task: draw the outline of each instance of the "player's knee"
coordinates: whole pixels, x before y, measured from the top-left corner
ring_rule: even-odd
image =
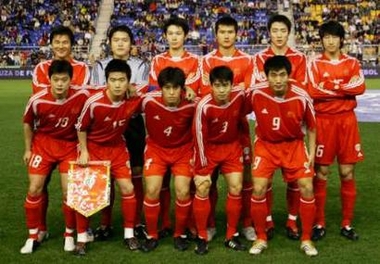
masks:
[[[129,195],[133,193],[134,191],[134,187],[131,181],[123,181],[125,182],[119,183],[119,189],[121,194],[124,195]]]
[[[145,195],[150,199],[158,199],[159,197],[160,192],[160,188],[159,188],[156,186],[152,186],[146,185],[145,190]]]
[[[354,178],[354,167],[352,166],[353,167],[349,166],[351,167],[340,168],[340,171],[339,172],[341,180],[350,180]]]
[[[298,185],[300,190],[301,197],[309,198],[313,196],[313,186],[312,179],[310,178],[303,178],[305,179],[301,179],[298,181]]]
[[[229,193],[233,195],[240,195],[241,193],[242,188],[242,184],[240,183],[235,183],[237,184],[232,184],[232,185],[228,187]]]
[[[267,187],[265,184],[254,184],[253,189],[253,195],[257,197],[264,197],[266,193]]]
[[[183,188],[177,188],[176,191],[176,196],[178,200],[187,200],[190,196],[190,192],[189,188],[181,187]]]
[[[327,180],[327,178],[330,172],[328,167],[326,166],[316,166],[316,177],[318,177],[318,178],[323,180]]]
[[[197,196],[198,195],[203,197],[208,196],[211,184],[211,180],[210,177],[205,177],[199,176],[201,177],[196,177],[194,178],[196,189]]]

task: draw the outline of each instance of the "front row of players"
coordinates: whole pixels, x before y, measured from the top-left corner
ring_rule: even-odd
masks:
[[[41,212],[41,192],[47,175],[57,164],[61,175],[63,194],[63,211],[66,225],[64,249],[82,255],[86,254],[87,232],[90,220],[66,205],[67,184],[69,161],[74,160],[85,166],[91,160],[111,160],[111,176],[120,188],[125,246],[131,250],[152,251],[158,246],[158,231],[157,226],[160,209],[159,194],[165,173],[169,168],[174,177],[174,186],[176,195],[174,245],[177,250],[187,250],[189,242],[185,232],[193,217],[198,234],[195,251],[198,255],[208,253],[207,230],[207,221],[210,210],[209,190],[211,185],[211,174],[217,166],[225,177],[227,185],[226,214],[227,218],[225,246],[235,250],[245,250],[246,246],[239,241],[237,229],[242,208],[243,150],[240,140],[241,131],[246,115],[253,111],[257,119],[256,123],[252,175],[254,186],[251,202],[251,215],[258,237],[249,250],[250,254],[259,254],[267,248],[266,225],[267,207],[265,199],[266,188],[275,170],[281,167],[285,181],[297,181],[301,190],[300,211],[302,226],[301,249],[308,257],[319,254],[310,239],[315,213],[315,206],[312,182],[315,147],[315,119],[311,100],[305,91],[289,80],[291,65],[286,56],[274,56],[266,61],[264,67],[268,82],[258,89],[246,90],[240,87],[232,87],[233,73],[227,66],[214,67],[210,73],[211,93],[200,100],[188,101],[184,99],[185,76],[181,68],[167,67],[159,73],[158,80],[160,90],[131,97],[127,97],[131,70],[125,61],[115,59],[110,61],[105,70],[107,83],[105,90],[93,92],[89,89],[76,89],[70,86],[72,67],[68,61],[53,61],[49,70],[51,87],[32,96],[27,105],[24,116],[25,150],[24,159],[29,171],[29,189],[24,205],[29,236],[21,250],[23,254],[32,253],[38,245],[38,229]],[[129,155],[126,149],[123,134],[132,115],[138,112],[145,112],[147,133],[144,170],[146,188],[144,200],[144,210],[146,222],[147,238],[142,244],[134,236],[134,222],[136,211],[136,200],[129,166]],[[303,125],[307,126],[308,152],[305,151]],[[195,195],[191,196],[190,187],[193,182],[195,186]],[[78,158],[77,147],[78,140],[80,153]],[[77,235],[76,245],[74,241],[75,230]]]

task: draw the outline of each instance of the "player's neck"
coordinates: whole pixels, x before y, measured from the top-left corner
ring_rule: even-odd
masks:
[[[232,47],[219,47],[218,49],[221,54],[226,57],[230,57],[233,56],[236,50],[235,46],[230,46]]]
[[[324,55],[331,60],[339,60],[339,59],[341,55],[341,53],[339,49],[338,51],[334,52],[329,52],[325,51]]]
[[[112,93],[109,88],[108,90],[107,88],[106,93],[107,97],[109,98],[111,102],[116,103],[122,101],[124,98],[125,100],[125,94],[121,96],[117,96],[113,94]]]
[[[114,54],[113,59],[118,59],[127,61],[129,59],[129,55],[121,56],[115,56]]]
[[[178,48],[176,49],[170,48],[169,51],[168,51],[171,57],[182,57],[185,52],[185,51],[184,47],[180,47],[182,48]]]
[[[282,47],[274,46],[276,45],[271,45],[271,48],[274,54],[277,55],[285,55],[289,47],[286,45]]]
[[[63,57],[59,57],[55,56],[54,55],[53,60],[65,60],[69,62],[73,59],[72,58],[71,56]]]
[[[66,98],[67,98],[68,92],[67,90],[65,93],[59,94],[55,93],[53,89],[52,92],[53,98],[55,98],[57,100],[62,100]]]

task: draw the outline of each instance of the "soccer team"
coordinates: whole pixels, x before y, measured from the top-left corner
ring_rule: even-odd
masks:
[[[48,184],[53,170],[57,165],[61,176],[63,200],[62,209],[65,221],[64,250],[80,255],[86,255],[86,245],[93,240],[105,240],[113,235],[112,210],[115,195],[114,182],[118,185],[121,198],[125,246],[129,249],[150,252],[158,246],[160,238],[173,236],[175,249],[182,251],[188,249],[192,239],[196,242],[195,253],[202,255],[208,253],[208,244],[216,234],[215,213],[218,196],[217,182],[219,174],[224,176],[228,192],[225,206],[226,220],[225,247],[241,251],[248,249],[239,239],[239,225],[243,237],[253,243],[249,250],[252,255],[261,254],[268,246],[268,240],[273,239],[275,226],[272,216],[272,179],[276,170],[281,169],[283,179],[287,184],[287,199],[288,217],[285,228],[288,238],[301,241],[300,249],[308,256],[317,256],[318,252],[313,243],[326,235],[326,224],[324,211],[327,198],[326,189],[329,166],[337,159],[341,184],[342,219],[340,234],[351,240],[357,240],[359,236],[352,226],[356,195],[355,178],[355,164],[364,158],[361,148],[358,124],[355,116],[356,96],[365,92],[364,76],[357,60],[341,52],[345,35],[344,29],[337,21],[328,21],[321,25],[319,33],[324,52],[309,60],[301,52],[287,45],[292,23],[285,15],[273,15],[267,23],[271,41],[269,47],[252,56],[241,51],[235,45],[238,28],[237,20],[229,16],[222,17],[215,23],[216,49],[201,57],[186,51],[184,44],[190,28],[184,19],[172,17],[165,23],[163,30],[169,50],[154,57],[151,64],[130,55],[133,38],[132,30],[123,25],[112,28],[107,35],[112,54],[110,58],[96,63],[91,73],[85,64],[72,59],[71,52],[74,37],[70,29],[60,25],[52,30],[49,40],[55,57],[36,66],[33,76],[33,93],[27,104],[23,117],[25,149],[23,159],[28,168],[29,185],[24,207],[29,235],[20,252],[24,254],[32,253],[48,236],[46,221],[48,202]],[[101,211],[101,224],[92,234],[90,230],[90,219],[77,212],[66,204],[69,162],[75,160],[84,167],[92,160],[111,160],[111,205]],[[175,204],[175,227],[170,220],[171,204],[170,180],[174,180]],[[255,117],[255,132],[251,131],[247,117],[252,112]],[[296,225],[299,213],[301,226]]]

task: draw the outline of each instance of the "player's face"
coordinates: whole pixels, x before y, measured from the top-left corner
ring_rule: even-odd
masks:
[[[125,98],[126,92],[129,85],[129,81],[126,74],[122,72],[110,72],[110,73],[107,80],[107,93],[111,100],[114,101],[119,101]]]
[[[54,59],[63,60],[69,60],[71,53],[71,49],[72,47],[70,38],[66,35],[55,35],[52,40],[51,45],[52,51],[54,55]]]
[[[289,76],[285,68],[284,69],[278,70],[270,70],[267,77],[269,85],[269,86],[272,90],[276,96],[282,96],[286,93],[288,85],[288,82]]]
[[[68,73],[55,73],[51,76],[50,80],[52,92],[55,97],[55,98],[60,99],[66,98],[70,85],[70,81],[71,81],[70,77]]]
[[[181,27],[174,25],[170,25],[167,29],[165,36],[168,42],[169,48],[174,49],[178,49],[183,47],[186,37],[185,33]]]
[[[338,53],[340,50],[340,45],[341,41],[339,36],[332,35],[328,34],[327,34],[322,38],[322,42],[325,52],[332,54]]]
[[[162,88],[162,94],[164,102],[167,106],[174,107],[178,106],[181,100],[181,96],[182,90],[180,86],[173,86],[172,84],[168,83],[169,84],[165,84]]]
[[[111,42],[110,44],[114,59],[124,59],[128,58],[130,52],[131,46],[131,40],[129,36],[126,32],[118,31],[116,31],[111,38]]]
[[[219,47],[226,49],[233,47],[235,44],[237,36],[237,33],[234,26],[223,25],[219,25],[216,34],[216,39]]]
[[[226,103],[229,102],[230,98],[230,94],[232,89],[232,85],[230,81],[221,81],[217,80],[211,85],[212,87],[212,94],[215,101],[219,104],[221,104],[221,105]]]
[[[270,34],[271,44],[276,47],[278,48],[282,48],[286,46],[288,41],[289,33],[287,26],[283,23],[279,22],[274,22],[271,26],[269,34]]]

